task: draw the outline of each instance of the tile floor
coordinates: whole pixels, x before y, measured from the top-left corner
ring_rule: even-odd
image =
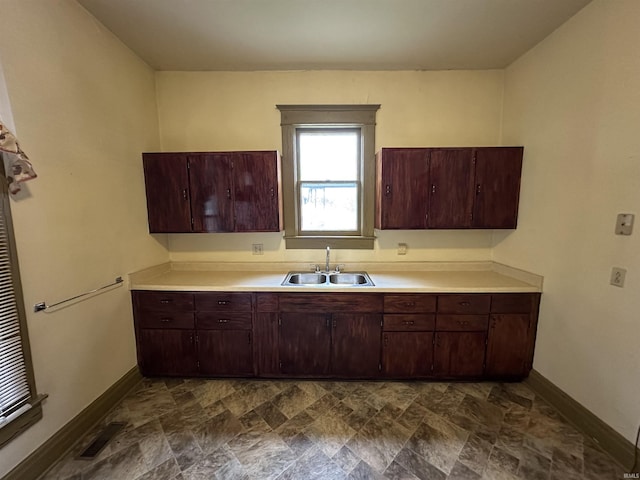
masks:
[[[173,379],[145,379],[140,386],[114,409],[104,422],[121,421],[127,424],[94,460],[81,460],[76,457],[97,435],[99,427],[81,440],[70,455],[54,466],[44,478],[77,480],[92,479],[140,480],[259,479],[325,480],[340,479],[550,479],[622,479],[625,470],[562,419],[524,384],[474,383],[289,381]]]

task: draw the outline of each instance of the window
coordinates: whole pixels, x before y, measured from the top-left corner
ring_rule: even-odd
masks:
[[[373,248],[373,222],[375,194],[375,114],[380,105],[277,105],[281,112],[283,139],[283,158],[282,162],[285,234],[287,248],[323,248],[327,246],[342,248]]]
[[[361,168],[360,143],[361,134],[359,129],[313,129],[297,128],[296,133],[299,218],[300,231],[306,234],[324,235],[328,234],[361,235],[359,206],[360,192],[360,172]]]
[[[6,182],[4,180],[4,166],[0,152],[0,171],[1,175],[0,208],[0,448],[42,417],[41,401],[46,397],[36,395],[35,383],[30,358],[30,353],[20,281],[15,244],[11,227],[12,223]]]

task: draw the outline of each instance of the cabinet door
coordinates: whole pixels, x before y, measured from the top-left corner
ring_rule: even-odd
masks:
[[[472,156],[473,151],[470,147],[461,149],[432,149],[430,163],[430,177],[431,183],[429,217],[428,224],[429,228],[470,228],[471,220],[473,204],[473,184],[474,180]]]
[[[382,316],[378,314],[332,314],[332,374],[337,376],[372,377],[377,376],[379,371],[379,365],[381,325]]]
[[[191,213],[189,199],[189,182],[186,155],[178,153],[155,153],[151,154],[143,154],[143,162],[148,212],[149,233],[183,233],[191,231]]]
[[[198,335],[198,359],[200,367],[200,373],[204,374],[226,376],[249,376],[253,375],[252,333],[247,330],[199,330]]]
[[[231,170],[231,157],[227,154],[201,154],[189,156],[189,176],[193,222],[193,232],[229,232],[234,231],[234,217],[233,190]]]
[[[279,316],[274,312],[257,312],[255,316],[254,330],[255,334],[254,348],[255,356],[255,361],[257,368],[257,372],[259,376],[272,376],[280,373],[279,362],[278,340],[279,332],[278,320]]]
[[[487,355],[485,373],[489,376],[504,376],[521,377],[526,375],[526,362],[530,350],[529,345],[530,341],[529,328],[531,318],[529,314],[495,314],[491,315],[487,347]]]
[[[429,207],[429,149],[383,149],[378,155],[378,174],[376,227],[382,229],[423,229],[427,227],[427,215]]]
[[[427,377],[432,375],[433,351],[433,332],[383,332],[382,367],[383,374],[387,377],[403,378],[412,377]]]
[[[281,231],[279,193],[278,154],[274,151],[266,152],[251,152],[235,154],[233,170],[234,176],[234,192],[236,224],[236,231],[240,232],[259,231]]]
[[[488,147],[476,149],[475,184],[476,193],[474,205],[473,228],[516,228],[522,163],[523,147]]]
[[[482,375],[485,356],[485,348],[486,332],[436,332],[434,356],[434,374],[438,376],[449,377],[474,377]]]
[[[279,350],[280,372],[286,374],[306,375],[313,376],[328,375],[330,364],[331,322],[331,316],[327,314],[281,313],[279,321]]]
[[[194,334],[193,330],[176,330],[142,329],[137,331],[138,355],[138,361],[141,372],[145,375],[194,375],[197,371],[196,349],[195,347]]]

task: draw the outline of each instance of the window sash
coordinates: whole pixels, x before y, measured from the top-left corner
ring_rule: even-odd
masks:
[[[298,192],[297,198],[298,204],[298,215],[299,235],[314,236],[314,237],[326,235],[335,236],[357,236],[361,235],[361,206],[362,202],[361,193],[361,183],[357,181],[300,181],[297,188]],[[317,230],[303,229],[303,216],[302,191],[305,186],[315,186],[331,188],[332,187],[344,187],[353,186],[356,190],[356,210],[355,229],[339,230],[331,230],[327,229],[321,230]]]

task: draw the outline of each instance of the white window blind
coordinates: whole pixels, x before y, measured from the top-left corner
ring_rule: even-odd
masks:
[[[24,407],[29,401],[31,396],[24,356],[20,331],[19,317],[14,286],[14,279],[12,274],[11,251],[9,241],[8,218],[7,206],[5,201],[0,201],[0,427],[10,419],[11,415]]]

